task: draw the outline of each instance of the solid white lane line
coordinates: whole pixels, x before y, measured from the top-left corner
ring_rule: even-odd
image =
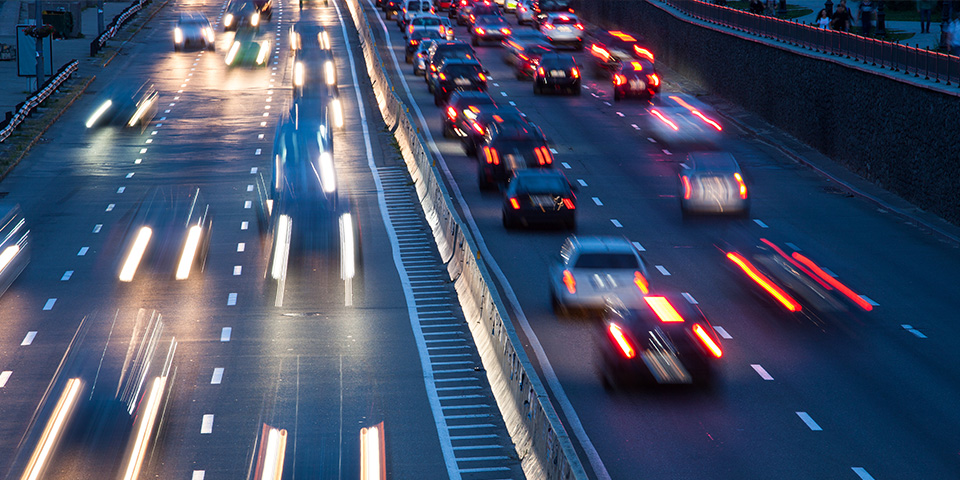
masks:
[[[220,367],[214,369],[211,380],[210,384],[221,384],[224,371],[224,368]]]
[[[12,374],[12,371],[2,371],[4,372],[0,372],[0,388],[3,388],[6,384]]]
[[[566,169],[571,169],[571,167],[568,163],[564,162],[561,162],[561,165]]]
[[[61,281],[67,281],[73,276],[71,275],[75,272],[72,270],[67,270],[69,271],[65,271],[65,272],[61,278]]]
[[[22,346],[26,346],[31,345],[37,334],[37,331],[28,331],[26,335],[22,341],[20,345]]]
[[[795,412],[808,427],[813,431],[822,431],[822,428],[814,421],[810,415],[805,412]]]
[[[719,326],[713,326],[714,330],[724,339],[731,339],[733,338],[723,327]]]
[[[603,206],[603,204],[601,200],[597,197],[592,197],[593,202],[598,206]]]
[[[241,224],[240,229],[243,230],[247,230],[249,227],[249,222],[247,221],[242,221]]]
[[[202,420],[202,424],[200,434],[208,434],[212,433],[213,424],[214,420],[214,414],[204,414]]]
[[[670,276],[671,274],[664,266],[660,265],[655,265],[655,267],[662,275],[666,276]]]
[[[245,250],[245,244],[244,242],[240,242],[237,246],[237,252],[244,252]]]
[[[233,273],[234,276],[238,276],[241,275],[242,270],[242,266],[238,265],[237,264],[234,268]]]
[[[587,182],[586,182],[582,179],[577,179],[577,181],[580,185],[581,186],[585,187],[588,186]]]
[[[231,338],[232,331],[232,327],[223,327],[221,332],[220,341],[223,342],[229,342]]]
[[[682,292],[682,295],[688,302],[689,303],[693,305],[697,305],[698,303],[697,301],[690,293],[686,292]]]
[[[57,299],[55,298],[51,298],[46,301],[46,302],[43,307],[43,311],[48,311],[52,309]]]
[[[770,381],[775,380],[761,365],[757,364],[751,364],[750,366],[756,371],[761,378],[765,380]]]
[[[85,246],[80,248],[77,254],[77,256],[85,256],[89,249],[90,248]]]
[[[631,243],[633,244],[633,245],[638,251],[643,252],[647,250],[638,242],[635,241]]]
[[[141,164],[142,160],[142,158],[137,158],[134,163],[137,164]]]
[[[768,225],[759,219],[754,219],[753,221],[762,228],[769,228]]]
[[[228,294],[227,304],[228,306],[232,306],[236,305],[237,299],[237,293],[233,292]]]
[[[622,228],[622,225],[618,220],[614,219],[609,220],[611,221],[614,226],[618,228]]]
[[[875,480],[873,476],[868,473],[863,467],[851,467],[854,473],[855,473],[859,476],[861,480]]]

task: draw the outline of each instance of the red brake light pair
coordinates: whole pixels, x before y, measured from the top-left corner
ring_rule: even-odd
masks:
[[[483,148],[485,159],[488,164],[497,165],[500,163],[498,153],[496,149],[488,147],[489,146],[484,146]]]
[[[545,146],[541,146],[533,149],[537,157],[539,165],[548,165],[552,164],[553,159],[547,147]]]

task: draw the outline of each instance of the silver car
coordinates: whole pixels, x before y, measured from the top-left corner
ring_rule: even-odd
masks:
[[[533,0],[519,0],[514,11],[518,25],[522,25],[533,22],[535,11],[533,5]]]
[[[680,173],[681,187],[681,208],[684,215],[692,213],[706,213],[748,215],[749,211],[749,196],[743,173],[732,154],[725,152],[713,152],[706,151],[689,153]]]
[[[645,263],[635,246],[624,237],[601,236],[580,237],[572,235],[565,240],[556,263],[550,267],[549,280],[552,307],[557,314],[573,310],[588,311],[601,311],[613,300],[627,306],[640,305],[645,294],[649,293],[648,275]]]
[[[574,14],[561,12],[548,14],[541,24],[540,30],[554,46],[565,45],[569,45],[573,47],[577,50],[582,50],[584,45],[583,41],[585,28],[578,18]]]

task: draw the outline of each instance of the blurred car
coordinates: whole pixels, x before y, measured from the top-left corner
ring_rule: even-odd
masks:
[[[485,71],[480,63],[474,60],[452,59],[447,59],[439,69],[433,89],[435,105],[440,106],[444,105],[454,90],[472,90],[487,91],[487,83]]]
[[[432,2],[428,0],[405,0],[396,18],[397,25],[402,30],[406,27],[409,21],[414,17],[423,14],[435,14]]]
[[[455,17],[457,25],[467,25],[471,14],[477,4],[482,2],[484,0],[461,0],[456,9],[451,11],[451,16]]]
[[[116,125],[124,127],[139,127],[142,132],[158,112],[159,93],[152,83],[146,82],[139,85],[135,84],[118,84],[121,86],[114,87],[102,95],[103,100],[89,117],[85,124],[87,129],[105,125]]]
[[[478,46],[481,42],[500,41],[511,33],[510,25],[502,16],[496,15],[486,15],[477,17],[471,29],[471,42],[473,46]]]
[[[627,307],[614,300],[603,313],[603,321],[599,324],[597,341],[600,357],[600,374],[604,388],[609,389],[621,386],[645,384],[694,384],[709,388],[714,380],[717,363],[723,354],[720,342],[713,328],[701,311],[682,299],[672,299],[664,295],[645,295],[642,301]]]
[[[680,197],[681,209],[684,215],[696,213],[734,214],[745,216],[749,214],[750,201],[743,173],[733,155],[727,152],[690,152],[680,171],[681,193]]]
[[[407,24],[404,34],[404,38],[410,38],[416,31],[433,31],[437,32],[438,36],[444,36],[445,30],[441,21],[441,17],[430,13],[413,16]]]
[[[226,54],[224,61],[227,66],[244,66],[261,67],[265,66],[269,58],[270,48],[270,42],[267,40],[256,40],[254,35],[250,34],[246,35],[238,34],[231,45]]]
[[[621,71],[623,62],[639,61],[653,63],[655,59],[654,55],[640,37],[621,31],[610,30],[595,32],[590,47],[590,52],[594,60],[593,66],[594,74],[600,77],[612,77]]]
[[[643,302],[643,297],[650,292],[646,264],[633,244],[624,237],[602,236],[569,236],[562,246],[559,256],[549,270],[550,300],[555,312],[560,313],[576,310],[580,311],[597,312],[606,308],[608,301],[615,300],[628,307],[639,307]]]
[[[532,6],[534,14],[532,22],[537,29],[540,29],[543,22],[550,13],[560,12],[569,13],[573,13],[573,11],[570,7],[570,0],[532,0]]]
[[[211,51],[215,51],[215,37],[213,29],[208,20],[204,15],[194,12],[189,13],[181,13],[178,19],[177,24],[174,30],[174,47],[175,51],[180,51],[189,47],[200,48],[204,48]]]
[[[331,51],[314,48],[307,48],[299,51],[295,57],[293,65],[293,93],[294,99],[306,97],[324,100],[337,93],[337,83],[336,66]]]
[[[421,40],[413,54],[412,60],[413,66],[413,75],[423,75],[427,66],[427,57],[430,48],[436,42],[432,39],[429,38]]]
[[[203,272],[210,240],[212,221],[209,205],[197,187],[179,185],[177,186],[156,188],[138,207],[129,228],[124,252],[118,273],[118,279],[122,282],[132,282],[144,264],[150,265],[155,271],[176,280],[186,280],[195,272]]]
[[[473,28],[478,18],[486,16],[502,16],[502,13],[499,7],[494,3],[489,2],[488,0],[484,0],[484,1],[476,3],[470,12],[469,16],[466,19],[466,23],[468,27]]]
[[[492,123],[484,134],[484,140],[477,149],[478,165],[478,185],[481,190],[488,190],[508,181],[517,171],[528,169],[553,168],[553,158],[542,132],[533,124],[524,125]]]
[[[435,42],[428,52],[427,59],[427,65],[425,77],[429,92],[433,93],[438,70],[447,58],[454,58],[468,60],[477,60],[476,53],[470,45],[464,42],[455,40],[456,41],[439,42]]]
[[[517,5],[514,11],[516,19],[518,25],[524,25],[529,23],[533,23],[535,17],[535,13],[533,5],[533,0],[518,0]]]
[[[512,125],[518,127],[527,127],[539,131],[539,127],[531,123],[524,114],[514,107],[501,107],[497,105],[479,105],[460,116],[461,122],[453,126],[455,130],[460,136],[461,144],[467,156],[475,156],[485,140],[486,133],[496,129],[501,129],[506,125]],[[493,126],[494,122],[498,125]]]
[[[645,123],[645,129],[652,138],[667,146],[679,148],[696,148],[709,149],[716,148],[717,144],[721,142],[723,137],[723,127],[716,112],[710,107],[690,95],[671,93],[654,97],[652,104],[647,110],[647,114],[643,116]]]
[[[436,3],[436,11],[446,11],[452,9],[457,2],[455,0],[438,0]]]
[[[635,60],[627,62],[622,62],[617,65],[612,77],[614,102],[629,97],[637,97],[648,100],[654,97],[660,90],[660,79],[654,67],[653,63],[645,60]]]
[[[228,4],[223,19],[224,31],[236,31],[242,28],[258,29],[261,21],[261,14],[257,6],[252,1],[232,0]]]
[[[447,40],[455,40],[455,30],[450,19],[447,17],[440,17],[442,27],[441,32],[446,39]]]
[[[459,136],[471,118],[476,118],[482,108],[491,109],[497,109],[496,104],[487,92],[476,90],[453,91],[442,114],[442,132],[444,137],[452,137]]]
[[[549,169],[519,170],[511,180],[505,192],[502,208],[502,222],[504,227],[509,229],[521,226],[548,224],[558,225],[571,230],[576,228],[576,197],[574,188],[560,171]]]
[[[19,204],[0,204],[0,296],[4,293],[18,277],[26,267],[30,260],[30,237],[25,218]]]
[[[555,47],[557,46],[568,45],[577,50],[582,50],[584,46],[584,26],[574,14],[570,13],[550,13],[541,21],[539,29]]]
[[[406,42],[405,55],[405,63],[412,63],[417,50],[418,50],[421,43],[425,40],[437,40],[442,38],[441,33],[436,30],[418,30],[410,34]]]
[[[514,74],[517,80],[528,80],[535,77],[543,56],[551,54],[555,52],[551,46],[535,44],[530,46],[525,47],[523,51],[518,52],[512,64],[514,65]]]
[[[382,8],[385,13],[386,19],[389,20],[396,15],[398,15],[402,8],[402,0],[383,0]]]
[[[306,48],[310,49],[331,50],[330,44],[329,35],[325,28],[318,25],[303,22],[293,23],[289,30],[289,44],[291,49],[291,53],[295,54],[302,49]]]
[[[554,53],[541,54],[539,64],[533,76],[533,94],[541,94],[545,91],[553,91],[566,90],[575,95],[581,95],[581,80],[580,69],[573,56]]]

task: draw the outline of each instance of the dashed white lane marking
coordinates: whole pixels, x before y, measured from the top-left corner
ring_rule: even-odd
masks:
[[[73,276],[71,275],[75,272],[72,270],[67,270],[69,271],[65,271],[65,272],[61,278],[61,281],[67,281]]]
[[[261,153],[262,149],[258,148],[255,151],[255,155],[261,155]]]
[[[258,167],[252,167],[250,171],[251,174],[256,174],[258,171]]]
[[[155,135],[159,132],[155,130],[153,131],[151,131],[151,135]],[[157,124],[158,127],[163,124]]]
[[[611,106],[611,103],[606,101],[602,102],[607,106]]]
[[[858,296],[869,304],[873,306],[879,306],[879,304],[865,295],[862,295],[862,294]]]
[[[240,229],[243,230],[247,230],[249,227],[249,222],[247,221],[243,221],[242,223],[241,221],[241,225]]]
[[[593,202],[598,206],[603,206],[603,204],[601,200],[597,197],[592,197]]]
[[[757,364],[751,364],[750,366],[754,369],[761,378],[765,380],[770,381],[775,380],[761,365]]]
[[[238,265],[237,264],[234,268],[233,273],[234,276],[240,276],[242,272],[242,266]]]
[[[37,334],[37,331],[28,331],[26,335],[22,341],[20,345],[23,346],[27,346],[31,345]]]
[[[260,140],[264,139],[264,134],[258,134],[258,139]]]
[[[861,480],[875,480],[873,476],[868,473],[863,467],[851,467],[854,473],[855,473],[859,476]]]
[[[614,226],[618,228],[622,228],[622,224],[616,219],[612,219],[610,220]]]
[[[95,233],[95,234],[100,232],[102,228],[102,224],[96,224],[93,229],[93,233]]]
[[[493,86],[498,87],[499,87],[499,84],[497,83],[493,83]]]
[[[266,127],[267,123],[268,122],[263,121],[265,122],[261,122],[260,125],[262,127]]]
[[[664,266],[660,265],[656,265],[655,267],[659,272],[665,276],[670,276],[671,274]]]
[[[269,117],[269,112],[264,112],[266,113],[263,113],[262,117]]]
[[[170,109],[166,109],[165,111],[164,109],[164,113],[170,113],[171,110]],[[180,85],[183,86],[185,85]]]
[[[558,152],[555,148],[550,147],[552,148],[549,149],[551,153],[555,155],[559,153]]]
[[[141,164],[142,162],[142,158],[138,158],[136,159],[135,159],[134,163],[137,164]]]
[[[647,250],[638,242],[635,241],[631,243],[633,244],[633,245],[638,251],[643,252]]]
[[[790,242],[785,242],[785,245],[790,248],[796,251],[802,251],[798,246]]]
[[[128,173],[125,178],[127,178],[128,179],[133,177],[134,176],[134,172],[130,172],[132,173]]]
[[[204,414],[202,420],[202,424],[200,434],[208,434],[212,433],[213,424],[214,420],[214,414]]]
[[[78,256],[85,256],[89,249],[89,247],[81,247],[78,252],[77,255]]]
[[[690,293],[686,292],[682,292],[681,294],[688,302],[689,303],[693,305],[697,305],[699,303],[698,302]]]
[[[240,242],[237,246],[237,252],[244,252],[245,248],[245,244],[244,242]]]
[[[150,144],[154,141],[152,140],[154,139],[150,138],[145,141],[146,144]]]
[[[57,298],[51,298],[46,301],[46,302],[43,307],[43,310],[46,311],[52,310],[53,307],[56,302]]]
[[[631,124],[630,126],[636,130],[638,130],[641,128],[636,124]]]
[[[224,371],[224,368],[220,367],[214,369],[211,380],[210,384],[217,384],[215,385],[221,384]]]
[[[662,149],[662,152],[666,155],[672,155],[672,154],[669,150],[665,149]]]
[[[927,336],[918,330],[914,328],[911,325],[907,324],[901,324],[902,328],[913,334],[919,338],[923,339],[928,338]]]
[[[146,148],[142,148],[139,153],[142,154],[147,153],[148,149]]]
[[[648,137],[647,140],[652,143],[656,143],[656,140],[653,138],[652,137]]]
[[[505,97],[509,95],[505,92],[502,91],[500,92],[501,96]]]
[[[220,341],[223,342],[229,342],[231,338],[232,331],[232,327],[223,327],[221,332]]]
[[[577,179],[577,181],[580,185],[581,186],[585,187],[588,186],[586,182],[582,179]]]
[[[118,188],[117,193],[124,193],[126,187],[122,186]]]
[[[568,163],[564,162],[561,162],[561,165],[566,169],[571,169],[571,167]]]
[[[250,200],[244,202],[244,209],[251,209],[252,207],[252,201],[248,201]]]
[[[4,372],[0,372],[0,388],[3,388],[6,384],[12,374],[12,371],[2,371]]]
[[[247,192],[252,192],[254,188],[254,186],[253,184],[249,184],[248,186],[247,184]]]
[[[113,203],[107,205],[106,210],[108,212],[112,211],[115,207],[115,204],[111,204]]]
[[[754,219],[753,221],[762,228],[769,228],[768,225],[759,219]]]
[[[237,293],[233,292],[228,294],[227,304],[228,306],[232,306],[236,305],[237,299]]]
[[[810,415],[805,412],[795,412],[807,426],[813,431],[822,431],[822,428],[812,419]]]
[[[623,113],[618,111],[618,112],[615,113],[620,117],[624,117],[624,114]]]
[[[731,339],[733,338],[723,327],[719,326],[713,326],[714,330],[724,339]]]
[[[516,106],[516,103],[513,101],[509,101],[508,103],[512,106]]]

